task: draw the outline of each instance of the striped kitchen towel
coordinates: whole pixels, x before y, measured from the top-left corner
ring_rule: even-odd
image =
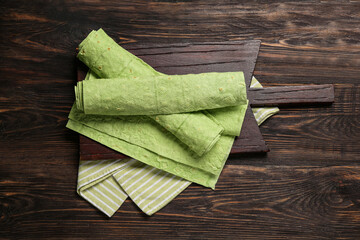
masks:
[[[129,196],[141,210],[148,215],[153,214],[168,204],[173,199],[191,184],[189,181],[174,175],[142,163],[134,159],[122,159],[112,160],[86,161],[80,161],[79,167],[78,178],[77,193],[98,209],[110,217],[116,212]],[[254,115],[259,125],[271,116],[278,112],[279,108],[253,108]],[[253,77],[250,87],[262,87],[260,83]]]
[[[264,107],[262,108],[252,108],[255,118],[258,124],[259,125],[260,125],[267,119],[275,114],[279,112],[279,108],[275,107]],[[252,81],[250,87],[251,88],[262,88],[262,86],[257,80],[254,76],[252,79]]]
[[[141,210],[148,215],[151,215],[163,207],[187,187],[192,183],[189,181],[142,163],[133,159],[120,159],[116,160],[86,161],[80,161],[77,193],[93,205],[110,217],[116,212],[128,196],[132,199]]]

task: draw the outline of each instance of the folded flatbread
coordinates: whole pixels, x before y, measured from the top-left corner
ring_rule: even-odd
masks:
[[[119,116],[91,115],[85,114],[74,105],[69,116],[68,127],[105,145],[147,164],[174,174],[213,189],[230,151],[235,135],[231,136],[220,135],[223,129],[222,123],[217,121],[217,114],[226,116],[238,122],[236,127],[234,123],[233,132],[240,132],[246,109],[247,103],[231,107],[228,112],[224,107],[217,113],[215,109],[211,114],[204,112],[150,116]],[[90,34],[80,45],[79,58],[91,69],[85,82],[97,78],[123,78],[135,76],[169,76],[157,72],[141,60],[119,46],[101,30]],[[201,155],[188,146],[202,141],[198,133],[205,133],[212,131],[217,134],[210,137],[218,141],[213,141],[207,136],[206,140],[199,152],[204,151]],[[213,126],[202,126],[206,117],[208,123],[212,122]],[[183,139],[176,134],[184,134]],[[118,47],[119,51],[111,51]],[[79,89],[76,94],[82,94]],[[99,36],[101,32],[104,40]],[[88,44],[93,45],[87,48]],[[181,131],[184,126],[185,131]],[[188,138],[188,142],[183,141]]]

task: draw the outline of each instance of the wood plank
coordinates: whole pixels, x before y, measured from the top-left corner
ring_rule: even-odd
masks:
[[[252,111],[250,107],[248,107],[243,124],[243,126],[239,137],[236,138],[233,144],[233,146],[231,150],[231,154],[235,154],[256,153],[262,153],[269,152],[269,148],[266,146],[265,141],[257,136],[262,135],[255,119]]]
[[[257,88],[253,88],[248,90],[248,98],[251,106],[255,107],[287,106],[294,105],[300,106],[319,104],[330,104],[334,102],[334,89],[333,85],[329,84],[325,84],[321,85],[312,85],[275,87]]]

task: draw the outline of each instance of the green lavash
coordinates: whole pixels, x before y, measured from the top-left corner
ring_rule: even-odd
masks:
[[[145,117],[139,117],[123,116],[119,117],[101,116],[89,116],[82,113],[74,107],[69,116],[68,127],[97,141],[103,144],[150,165],[182,177],[205,186],[214,188],[216,182],[225,162],[231,148],[234,138],[230,136],[221,136],[219,140],[209,152],[200,157],[196,156],[187,149],[181,141],[149,118]],[[238,106],[239,111],[235,114],[240,117],[242,123],[247,105]],[[134,61],[130,61],[121,72],[125,73],[128,68],[132,69]],[[95,74],[88,74],[88,78]],[[173,115],[163,115],[167,117]],[[175,114],[179,116],[184,114]]]
[[[132,76],[110,79],[90,79],[86,81],[78,82],[76,90],[76,102],[81,103],[76,106],[86,114],[109,115],[152,115],[191,112],[207,109],[211,109],[238,105],[247,103],[245,80],[242,72],[230,72],[220,73],[214,72],[210,73],[165,76]]]

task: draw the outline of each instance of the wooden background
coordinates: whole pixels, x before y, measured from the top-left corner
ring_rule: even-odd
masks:
[[[195,1],[24,1],[1,1],[1,21],[0,132],[0,238],[9,239],[69,238],[76,239],[176,239],[283,239],[288,238],[311,239],[359,239],[360,235],[360,1],[271,1]],[[166,207],[152,217],[146,217],[129,199],[110,220],[75,193],[78,162],[78,134],[65,128],[68,113],[74,100],[73,89],[76,74],[74,50],[79,43],[90,31],[102,27],[112,36],[118,36],[120,42],[163,43],[179,43],[260,39],[262,44],[254,75],[266,86],[275,86],[301,84],[335,84],[335,104],[327,107],[285,108],[260,128],[271,150],[269,154],[233,157],[222,173],[215,192],[193,184]]]

